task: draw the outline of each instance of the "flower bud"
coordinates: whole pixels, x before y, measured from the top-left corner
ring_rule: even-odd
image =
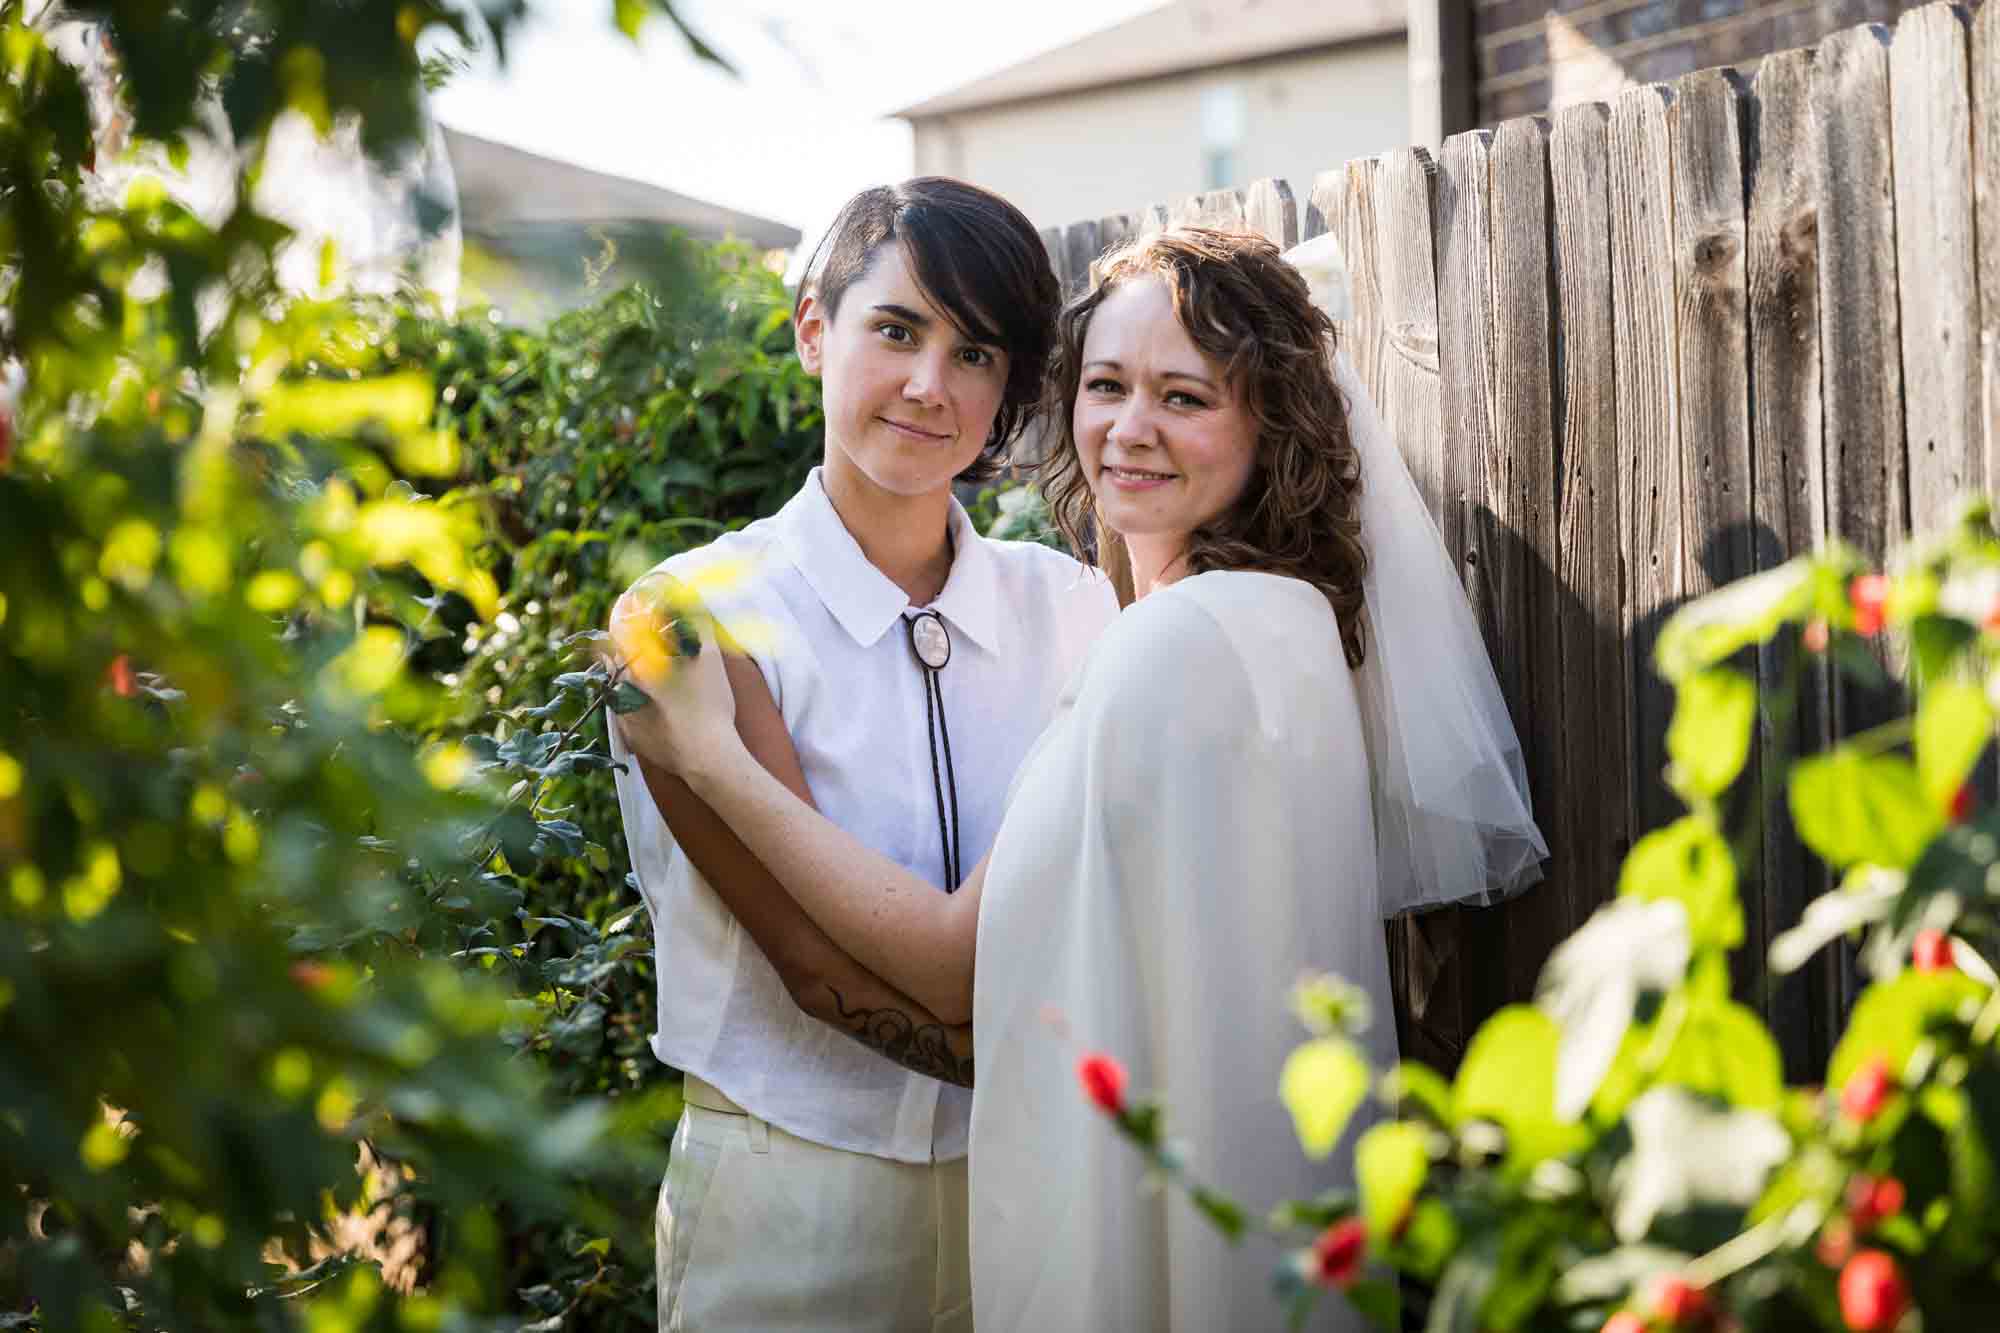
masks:
[[[1854,1255],[1842,1270],[1838,1284],[1839,1303],[1846,1325],[1857,1333],[1886,1333],[1895,1326],[1909,1307],[1908,1287],[1893,1258],[1881,1250],[1864,1250]]]
[[[1856,1233],[1866,1232],[1882,1221],[1901,1213],[1906,1199],[1906,1191],[1902,1182],[1894,1177],[1878,1177],[1863,1173],[1851,1177],[1846,1193],[1850,1224]]]
[[[1941,972],[1953,970],[1955,965],[1950,937],[1942,930],[1926,929],[1918,932],[1913,943],[1912,960],[1916,969],[1922,972]]]
[[[1886,604],[1891,586],[1888,578],[1880,574],[1869,574],[1855,578],[1850,585],[1849,598],[1854,614],[1856,632],[1864,636],[1872,636],[1880,632],[1886,622]]]
[[[1121,1064],[1109,1056],[1099,1053],[1089,1053],[1081,1058],[1077,1067],[1078,1076],[1088,1098],[1103,1111],[1115,1115],[1123,1113],[1127,1075]]]
[[[1841,1110],[1854,1121],[1865,1123],[1872,1120],[1881,1110],[1896,1086],[1885,1059],[1879,1055],[1871,1058],[1849,1077],[1841,1093]]]
[[[1704,1318],[1710,1311],[1710,1304],[1705,1291],[1674,1275],[1665,1275],[1655,1280],[1650,1292],[1649,1303],[1657,1319],[1674,1328]]]
[[[1346,1288],[1360,1275],[1362,1261],[1366,1251],[1366,1227],[1359,1218],[1349,1217],[1328,1227],[1315,1241],[1312,1250],[1314,1280],[1321,1285]]]

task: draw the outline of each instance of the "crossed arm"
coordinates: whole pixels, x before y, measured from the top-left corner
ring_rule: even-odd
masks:
[[[623,737],[634,753],[680,778],[704,813],[712,816],[836,947],[948,1027],[970,1022],[976,937],[985,861],[950,895],[849,836],[808,804],[802,781],[789,785],[780,765],[797,762],[780,717],[753,665],[718,649],[713,627],[703,627],[701,651],[678,659],[674,671],[655,682],[632,676],[652,697],[652,705],[616,718]]]
[[[971,1030],[963,1018],[949,1023],[857,961],[814,922],[744,842],[702,797],[635,743],[633,749],[649,792],[681,848],[769,960],[801,1009],[908,1069],[944,1081],[970,1087],[973,1081]],[[780,798],[833,829],[816,811],[794,747],[760,674],[746,658],[728,657],[722,667],[735,701],[736,752],[770,783]],[[639,739],[632,728],[624,729],[628,741]],[[932,897],[944,897],[925,884]]]

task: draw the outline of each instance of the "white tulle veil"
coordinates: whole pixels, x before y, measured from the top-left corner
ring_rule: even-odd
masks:
[[[1345,356],[1334,356],[1334,376],[1348,404],[1350,432],[1360,456],[1362,539],[1370,561],[1362,584],[1368,624],[1366,660],[1356,677],[1372,773],[1381,911],[1386,916],[1458,903],[1489,904],[1539,881],[1547,847],[1533,816],[1521,748],[1479,629],[1442,536],[1366,387]],[[1337,321],[1349,316],[1346,268],[1338,243],[1329,233],[1287,251],[1285,257],[1307,278],[1316,303]]]

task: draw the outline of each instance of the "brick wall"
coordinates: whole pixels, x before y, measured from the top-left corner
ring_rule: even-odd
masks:
[[[1725,65],[1748,66],[1768,53],[1814,44],[1833,31],[1867,22],[1887,22],[1925,0],[1473,0],[1477,116],[1482,125],[1588,100],[1602,100],[1633,84],[1668,80],[1694,70]]]

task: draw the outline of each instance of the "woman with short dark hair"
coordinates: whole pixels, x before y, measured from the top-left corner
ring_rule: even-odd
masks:
[[[951,493],[954,481],[985,475],[1037,408],[1060,293],[1038,234],[1005,200],[961,182],[928,177],[862,192],[840,212],[804,282],[794,315],[800,359],[824,384],[824,461],[780,513],[669,561],[635,585],[636,602],[677,578],[701,587],[751,655],[730,659],[740,752],[765,765],[788,798],[811,802],[846,834],[940,898],[990,846],[1012,776],[1052,712],[1061,682],[1117,609],[1107,581],[1056,550],[980,537]],[[688,786],[613,736],[621,810],[635,873],[655,926],[660,1059],[685,1072],[685,1107],[655,1219],[661,1328],[927,1330],[970,1326],[965,1198],[971,1038],[859,964],[817,928]],[[943,642],[950,664],[918,655]]]

